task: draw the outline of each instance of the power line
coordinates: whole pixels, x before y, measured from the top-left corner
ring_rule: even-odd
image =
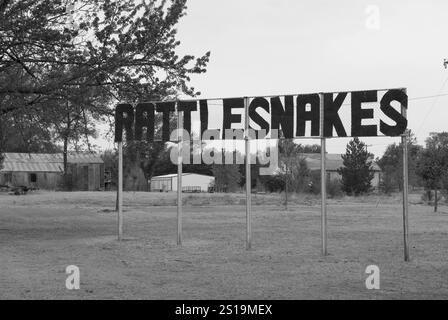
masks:
[[[427,118],[432,111],[438,101],[440,96],[442,96],[442,94],[441,93],[445,86],[448,81],[448,77],[447,77],[439,90],[437,95],[435,95],[435,100],[434,100],[432,105],[431,106],[428,110],[420,126],[416,132],[416,135],[418,135],[423,127],[424,124]]]
[[[410,98],[407,100],[415,100],[426,99],[438,97],[444,96],[448,96],[448,93],[445,93],[441,94],[433,95],[429,96],[425,96]]]
[[[448,93],[440,93],[440,94],[424,96],[420,96],[409,98],[407,99],[410,100],[420,100],[427,99],[436,98],[444,96],[448,96]],[[207,104],[211,106],[221,106],[224,104],[220,103],[212,103],[208,102]],[[200,100],[215,101],[220,99],[197,99]],[[352,103],[344,103],[341,105],[349,105]],[[267,97],[262,97],[265,98],[269,98],[269,96],[265,96]],[[284,95],[280,95],[277,97],[281,97]],[[446,83],[448,79],[447,77],[447,80],[444,82]],[[221,99],[221,100],[225,99],[226,98]]]

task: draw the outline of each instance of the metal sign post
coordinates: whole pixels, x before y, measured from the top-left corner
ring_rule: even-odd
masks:
[[[327,255],[327,222],[326,199],[326,140],[324,136],[324,97],[323,93],[319,93],[320,101],[320,125],[321,147],[321,237],[322,251],[322,255]]]
[[[183,162],[182,155],[183,133],[183,122],[182,113],[177,108],[177,117],[178,139],[178,161],[177,184],[177,245],[182,246],[182,160]]]
[[[118,196],[118,240],[120,241],[122,240],[123,226],[123,214],[122,210],[123,198],[123,144],[122,142],[118,142],[118,190],[117,188]]]
[[[410,261],[409,252],[409,241],[408,237],[409,233],[408,216],[408,132],[405,132],[401,137],[403,155],[403,229],[404,251],[404,261]],[[401,108],[401,112],[404,117],[406,117],[406,112],[407,112],[406,108],[402,106]]]
[[[247,250],[251,249],[252,234],[251,217],[251,178],[250,155],[250,150],[249,127],[249,109],[248,98],[246,97],[244,98],[245,116],[245,149],[246,163],[245,167],[246,179],[246,248]]]

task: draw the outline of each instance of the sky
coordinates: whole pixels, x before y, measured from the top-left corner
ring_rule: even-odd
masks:
[[[319,92],[346,91],[405,87],[409,96],[408,117],[408,126],[416,135],[418,143],[423,144],[430,132],[448,131],[448,126],[445,119],[448,115],[448,70],[443,67],[443,59],[448,57],[448,0],[408,0],[379,1],[349,0],[328,1],[320,0],[225,0],[189,0],[187,14],[178,24],[179,54],[192,54],[197,56],[212,51],[206,74],[192,76],[191,84],[201,93],[200,98],[215,98],[293,94]],[[368,144],[368,150],[380,157],[389,143],[398,142],[399,138],[372,137],[360,139]],[[327,153],[344,153],[348,138],[335,138],[327,140]],[[319,143],[319,140],[304,140],[300,143]],[[109,148],[114,145],[108,141]],[[425,98],[437,95],[443,96]]]

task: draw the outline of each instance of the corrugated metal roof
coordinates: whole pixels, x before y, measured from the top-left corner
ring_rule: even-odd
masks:
[[[342,167],[343,167],[343,160],[340,154],[326,154],[326,171],[335,171]],[[307,163],[308,168],[311,170],[320,170],[321,165],[320,160],[321,162],[321,157],[320,153],[306,153],[301,155],[306,158],[305,159]],[[372,162],[372,167],[374,171],[381,171],[380,167],[374,162]]]
[[[177,177],[177,173],[173,174],[170,174],[155,176],[152,177],[151,180],[154,179],[165,179],[175,177]],[[196,175],[210,177],[214,178],[212,176],[204,175],[205,174],[189,173],[183,173],[182,176],[192,175]]]
[[[5,153],[4,156],[3,167],[0,171],[7,172],[63,172],[63,154],[61,153],[54,154],[34,153]],[[67,158],[68,163],[104,163],[100,156],[94,153],[77,153],[69,152]]]

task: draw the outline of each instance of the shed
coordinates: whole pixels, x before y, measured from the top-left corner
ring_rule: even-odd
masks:
[[[49,190],[63,189],[63,153],[54,154],[34,153],[5,153],[1,171],[0,172],[0,185],[19,186],[25,186]],[[104,189],[104,163],[100,156],[95,153],[81,153],[69,152],[67,155],[67,161],[68,165],[67,172],[67,185],[70,190],[90,191]]]
[[[207,192],[214,182],[215,178],[212,176],[205,175],[193,173],[182,173],[182,191],[187,192]],[[166,175],[155,176],[150,179],[150,187],[151,191],[177,191],[177,174],[168,174]]]

